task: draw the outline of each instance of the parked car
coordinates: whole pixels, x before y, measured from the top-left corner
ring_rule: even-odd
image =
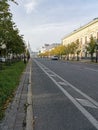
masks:
[[[51,59],[54,60],[58,60],[59,58],[59,57],[55,55],[56,56],[52,56]]]
[[[5,62],[7,60],[3,57],[0,57],[0,62]]]

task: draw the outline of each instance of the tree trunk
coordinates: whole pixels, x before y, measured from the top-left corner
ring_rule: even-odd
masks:
[[[93,58],[93,54],[91,54],[91,61],[92,63],[94,59]]]

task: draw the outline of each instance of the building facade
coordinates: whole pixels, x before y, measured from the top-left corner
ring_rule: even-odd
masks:
[[[89,43],[91,36],[92,36],[96,39],[98,39],[98,18],[93,19],[92,21],[85,25],[81,27],[76,30],[75,30],[71,33],[63,38],[62,41],[63,45],[66,45],[76,41],[77,40],[79,40],[80,45],[81,49],[80,57],[84,57],[88,54],[85,53],[87,53],[85,48],[87,43]]]

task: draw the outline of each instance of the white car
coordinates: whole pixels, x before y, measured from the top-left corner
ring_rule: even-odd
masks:
[[[0,57],[0,62],[5,62],[7,60],[3,57]]]
[[[58,60],[59,58],[59,57],[55,55],[56,56],[52,56],[51,59],[54,60]]]

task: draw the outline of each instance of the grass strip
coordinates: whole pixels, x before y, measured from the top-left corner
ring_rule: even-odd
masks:
[[[18,85],[20,80],[21,75],[26,66],[22,61],[20,62],[14,63],[14,64],[10,66],[5,68],[5,69],[0,71],[0,120],[3,118],[4,114],[4,112],[9,102],[10,102],[14,95],[14,92]]]

